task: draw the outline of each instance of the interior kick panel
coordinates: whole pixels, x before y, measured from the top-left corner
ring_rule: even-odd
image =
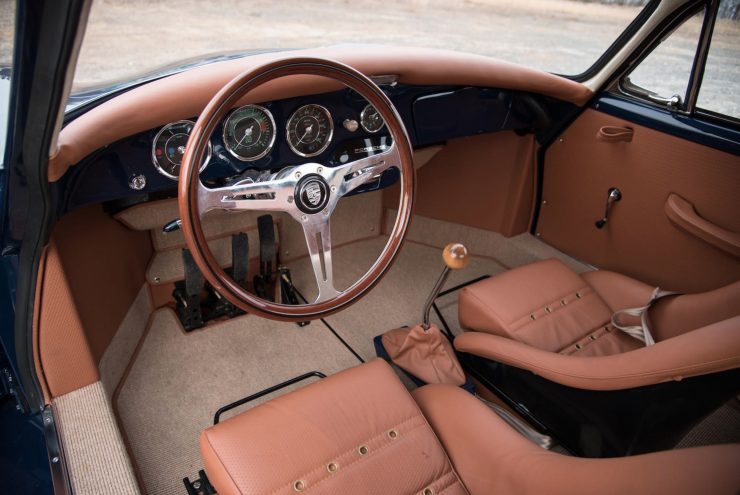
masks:
[[[740,258],[677,226],[667,212],[671,195],[677,195],[690,203],[701,218],[726,231],[740,233],[738,193],[740,189],[740,156],[658,130],[659,124],[649,126],[602,112],[601,104],[598,110],[592,108],[583,112],[545,151],[539,217],[535,232],[541,239],[573,257],[600,268],[616,271],[668,290],[687,292],[707,291],[740,280]],[[604,217],[608,194],[614,188],[619,189],[622,198],[610,205],[608,222],[598,229],[596,223]]]

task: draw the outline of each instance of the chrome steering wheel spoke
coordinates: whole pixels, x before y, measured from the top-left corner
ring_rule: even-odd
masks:
[[[290,57],[258,64],[238,75],[223,87],[203,109],[190,134],[181,165],[178,201],[185,242],[203,276],[224,298],[247,312],[275,320],[302,321],[321,318],[351,305],[375,286],[398,255],[405,238],[412,214],[415,178],[412,147],[402,119],[385,93],[368,77],[350,66],[326,59],[306,57]],[[256,88],[273,80],[298,75],[327,78],[345,86],[362,96],[378,113],[384,122],[392,140],[390,147],[372,156],[344,164],[327,166],[316,162],[284,167],[275,173],[248,171],[223,187],[211,187],[199,181],[198,166],[208,141],[228,113]],[[216,209],[229,210],[251,210],[280,213],[290,216],[302,226],[319,291],[315,302],[297,306],[271,301],[254,294],[236,282],[223,268],[209,246],[204,229],[204,213]],[[398,167],[400,194],[396,220],[385,245],[372,266],[353,284],[341,291],[334,287],[330,224],[331,216],[341,198],[366,185],[372,185],[389,167]],[[270,170],[279,170],[277,163]]]
[[[259,182],[238,182],[232,185],[216,188],[208,188],[199,179],[198,194],[198,205],[201,216],[213,209],[239,210],[282,211],[289,211],[293,208],[292,201],[292,196],[295,185],[295,181],[288,177]]]
[[[318,295],[314,303],[329,300],[341,294],[334,286],[331,246],[330,218],[339,200],[360,186],[378,178],[384,171],[393,166],[400,168],[400,156],[396,147],[392,146],[381,153],[336,167],[323,166],[317,163],[308,163],[283,169],[268,180],[257,182],[240,181],[226,187],[209,188],[199,181],[198,192],[198,206],[201,216],[214,209],[285,212],[302,226],[318,289]]]
[[[343,197],[360,186],[380,177],[383,172],[392,167],[400,168],[401,164],[401,157],[394,142],[391,147],[381,153],[353,161],[338,167],[329,169],[325,177],[328,183],[333,187],[332,191],[339,197]]]
[[[320,214],[312,215],[301,222],[302,224],[310,258],[318,288],[318,296],[312,303],[316,303],[328,300],[340,294],[340,292],[335,288],[333,280],[333,269],[331,249],[331,239],[330,214],[325,214]]]

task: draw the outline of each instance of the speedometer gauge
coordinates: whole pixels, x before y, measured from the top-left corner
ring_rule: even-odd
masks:
[[[153,142],[152,154],[152,158],[154,165],[158,172],[167,177],[174,180],[178,180],[181,165],[190,133],[195,123],[188,120],[181,120],[164,126],[156,135]],[[206,157],[200,168],[200,172],[206,167],[211,157],[212,149],[210,141],[207,147]]]
[[[256,105],[246,105],[233,111],[224,123],[223,132],[223,138],[226,149],[236,158],[243,161],[253,161],[262,158],[271,150],[275,140],[275,122],[271,113],[266,108]]]
[[[310,104],[298,108],[290,117],[287,124],[287,140],[290,147],[297,155],[304,157],[312,157],[324,152],[330,143],[333,133],[333,124],[331,115],[327,109],[319,105]]]
[[[375,133],[381,130],[385,124],[382,118],[376,109],[372,105],[368,104],[362,111],[360,117],[360,124],[365,131],[371,133]]]

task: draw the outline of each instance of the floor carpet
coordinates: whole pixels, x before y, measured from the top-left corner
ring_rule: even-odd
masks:
[[[184,493],[183,477],[197,478],[197,473],[203,466],[198,447],[198,439],[201,431],[211,424],[215,411],[222,406],[273,385],[309,371],[316,370],[329,374],[358,364],[358,360],[318,321],[302,328],[294,324],[275,322],[251,316],[244,316],[188,334],[184,333],[175,314],[168,308],[153,313],[149,328],[133,364],[116,398],[117,412],[143,487],[149,495]]]
[[[199,433],[212,423],[213,414],[219,407],[302,373],[315,370],[330,374],[358,364],[357,358],[319,320],[303,328],[294,324],[275,322],[251,316],[238,317],[186,335],[172,310],[161,309],[154,312],[131,366],[114,400],[119,419],[143,487],[149,495],[183,493],[182,477],[195,477],[202,464],[198,448]],[[366,360],[375,357],[371,338],[389,329],[420,323],[424,303],[442,269],[441,248],[408,241],[388,274],[368,295],[353,306],[327,319],[328,324]],[[333,250],[336,287],[347,287],[366,271],[385,245],[387,237],[379,236],[369,240],[352,243]],[[511,267],[491,257],[473,256],[468,268],[451,273],[447,287],[484,275],[494,275]],[[507,252],[518,250],[521,263],[560,254],[530,236],[527,240],[514,238]],[[304,258],[291,264],[294,281],[309,299],[315,296],[315,284],[308,260]],[[445,319],[457,329],[456,293],[438,300]],[[534,254],[523,246],[535,245],[538,251]]]

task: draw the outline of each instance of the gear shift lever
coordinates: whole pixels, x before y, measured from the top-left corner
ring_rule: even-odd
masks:
[[[451,270],[455,270],[465,268],[469,262],[469,257],[467,248],[462,243],[451,243],[444,248],[442,257],[444,261],[445,266],[432,291],[425,305],[422,317],[422,326],[424,330],[428,330],[430,326],[429,322],[431,309],[434,302],[445,283]]]
[[[378,355],[389,360],[408,373],[417,384],[430,383],[441,383],[459,386],[467,385],[468,380],[456,356],[450,340],[442,334],[439,328],[429,322],[430,309],[443,286],[451,270],[464,268],[468,264],[469,258],[467,249],[462,244],[454,243],[444,247],[443,256],[445,266],[430,295],[423,310],[422,323],[411,327],[396,328],[376,337],[376,349],[383,349]]]

